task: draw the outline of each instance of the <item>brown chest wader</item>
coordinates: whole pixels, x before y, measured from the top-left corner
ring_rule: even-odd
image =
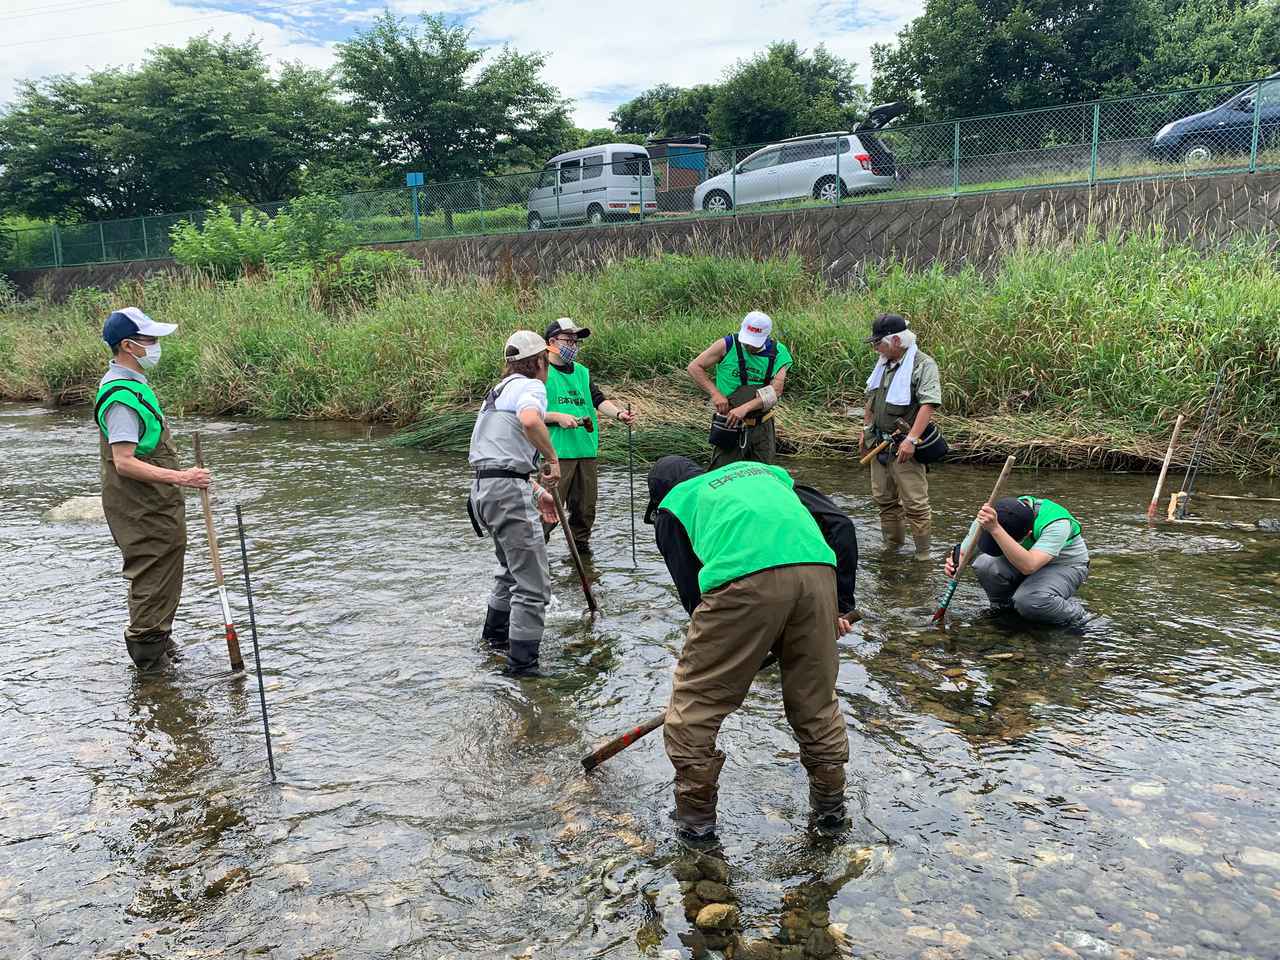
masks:
[[[182,489],[174,484],[141,481],[121,476],[115,468],[107,438],[100,437],[103,488],[102,505],[112,535],[123,556],[123,577],[128,581],[129,624],[125,631],[126,649],[136,665],[144,670],[157,664],[170,642],[173,620],[181,595],[186,540],[185,507]],[[174,444],[166,424],[154,451],[137,459],[161,468],[180,469]]]

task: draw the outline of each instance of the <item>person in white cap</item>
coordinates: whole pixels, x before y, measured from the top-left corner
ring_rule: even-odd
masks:
[[[498,566],[481,637],[492,647],[507,653],[506,673],[515,676],[537,676],[539,671],[539,653],[550,592],[549,572],[539,516],[544,520],[555,517],[552,495],[534,482],[532,504],[527,481],[542,467],[543,479],[549,486],[560,482],[560,466],[546,426],[548,357],[546,341],[535,332],[520,330],[510,336],[504,347],[504,376],[485,396],[470,441],[469,462],[475,473],[467,506],[477,536],[492,535]]]
[[[207,488],[211,476],[205,468],[181,468],[161,405],[144,372],[155,367],[161,356],[160,338],[174,333],[177,325],[156,322],[135,306],[110,313],[104,324],[103,338],[114,354],[95,398],[94,417],[100,433],[100,457],[103,483],[102,504],[111,533],[123,556],[123,575],[128,582],[129,623],[125,631],[126,650],[138,669],[151,670],[161,665],[166,656],[176,657],[177,649],[172,640],[173,621],[181,594],[186,542],[185,507],[181,487]]]
[[[710,470],[743,459],[772,464],[776,458],[775,407],[783,393],[787,371],[793,359],[785,345],[771,338],[772,322],[768,314],[754,310],[744,317],[738,332],[716,340],[688,365],[687,370],[694,382],[709,396],[718,416],[713,420]]]
[[[592,377],[587,367],[576,359],[580,343],[591,335],[590,329],[578,326],[568,317],[555,320],[547,329],[545,335],[549,347],[550,363],[547,380],[548,410],[546,421],[561,464],[561,479],[559,487],[571,534],[581,555],[590,555],[590,535],[594,524],[598,494],[598,459],[599,437],[597,413],[629,425],[635,422],[635,415],[607,398]]]

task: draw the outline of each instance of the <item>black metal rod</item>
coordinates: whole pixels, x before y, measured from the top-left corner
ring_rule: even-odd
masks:
[[[1185,519],[1188,502],[1192,493],[1197,475],[1202,449],[1214,427],[1218,416],[1224,384],[1223,380],[1228,364],[1224,364],[1220,369],[1214,382],[1200,427],[1197,432],[1175,510],[1175,516],[1179,519]]]
[[[241,547],[243,570],[256,669],[269,768],[272,781],[276,781],[276,776],[263,679],[260,658],[260,651],[255,617],[245,534],[240,504],[236,504],[235,508],[239,538]]]
[[[635,509],[634,484],[634,453],[633,430],[632,424],[628,422],[628,461],[630,496],[631,546],[633,567],[637,567],[636,550]],[[631,402],[627,403],[627,413],[631,414]]]

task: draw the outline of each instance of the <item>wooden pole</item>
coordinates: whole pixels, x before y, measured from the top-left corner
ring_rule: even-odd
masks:
[[[571,559],[579,578],[590,613],[594,615],[599,611],[592,592],[589,579],[587,575],[571,531],[568,526],[566,514],[558,490],[558,485],[548,483],[544,487],[552,496],[559,524],[565,535]]]
[[[1169,469],[1178,437],[1185,418],[1183,414],[1178,414],[1172,434],[1147,513],[1148,519],[1154,519],[1158,509],[1158,504],[1163,486]]]
[[[933,615],[933,621],[941,625],[945,623],[946,612],[955,594],[959,579],[964,570],[969,566],[976,551],[981,534],[980,530],[973,538],[968,548],[964,553],[949,582],[939,606]],[[1016,457],[1009,455],[985,505],[990,507],[999,497],[1016,461]]]
[[[212,516],[209,490],[205,488],[199,491],[210,549],[211,560],[225,624],[225,634],[231,668],[235,672],[243,671],[244,665],[236,630],[232,620],[220,559],[217,537]],[[199,432],[193,435],[195,457],[197,468],[204,466]]]

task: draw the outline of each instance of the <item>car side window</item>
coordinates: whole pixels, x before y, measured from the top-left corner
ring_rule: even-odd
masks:
[[[582,162],[582,179],[584,180],[597,178],[602,176],[604,167],[604,155],[600,154],[585,158]]]
[[[535,185],[536,188],[542,188],[551,187],[556,184],[556,170],[557,168],[555,164],[547,164],[540,172]]]
[[[776,165],[779,159],[780,150],[776,149],[772,149],[764,152],[744,162],[740,170],[741,173],[746,173],[758,171]]]
[[[1260,100],[1260,108],[1265,110],[1280,107],[1280,78],[1275,78],[1261,83],[1259,92]]]
[[[782,148],[780,162],[782,164],[834,156],[836,149],[837,141],[832,139],[812,140],[787,145]]]
[[[561,184],[576,182],[580,181],[582,161],[575,158],[575,160],[563,161],[560,166],[560,180]]]

